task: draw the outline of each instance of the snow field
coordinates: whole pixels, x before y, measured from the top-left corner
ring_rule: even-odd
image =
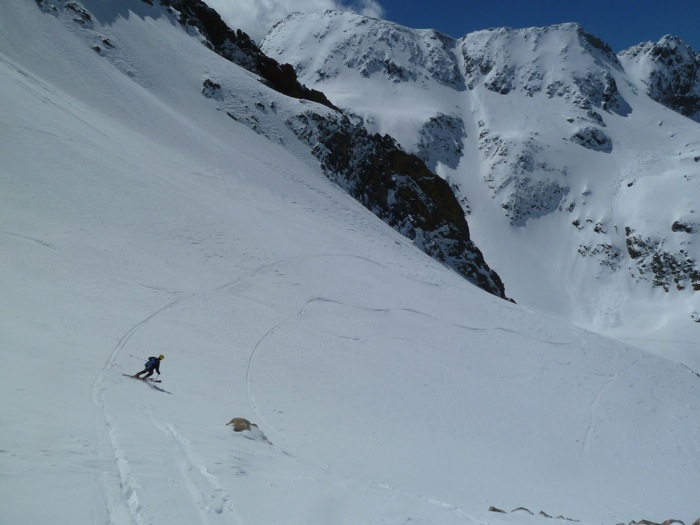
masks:
[[[274,95],[238,67],[230,69],[156,9],[141,2],[83,2],[96,18],[93,29],[117,43],[114,64],[85,45],[90,36],[26,1],[4,6],[0,22],[0,90],[0,251],[3,273],[0,387],[0,523],[227,524],[287,523],[551,524],[551,520],[521,512],[504,515],[487,512],[490,505],[509,510],[522,506],[595,524],[676,517],[690,524],[697,516],[699,379],[685,367],[510,304],[480,291],[422,253],[330,183],[302,151],[275,123],[305,104]],[[260,135],[229,118],[201,94],[201,80],[214,73],[239,91],[239,107],[275,99],[279,114],[262,120]],[[147,356],[165,353],[160,384],[141,383],[123,376],[140,370]],[[259,430],[237,434],[224,424],[237,415],[259,424]]]

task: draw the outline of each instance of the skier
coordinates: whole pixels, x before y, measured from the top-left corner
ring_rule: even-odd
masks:
[[[157,357],[151,356],[145,364],[145,369],[131,376],[138,379],[144,379],[148,378],[153,375],[153,372],[156,371],[159,377],[160,373],[159,367],[160,365],[160,361],[164,359],[164,355],[162,354]],[[146,372],[146,375],[143,377],[139,377]]]

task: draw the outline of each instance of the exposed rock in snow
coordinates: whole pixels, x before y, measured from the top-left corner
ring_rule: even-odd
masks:
[[[603,244],[598,244],[592,247],[581,245],[579,248],[579,254],[585,257],[590,256],[595,258],[601,267],[608,268],[611,272],[615,272],[620,267],[622,251],[617,247],[607,243]],[[601,272],[596,272],[596,276],[600,276]]]
[[[222,92],[221,85],[215,82],[208,78],[203,81],[203,86],[202,93],[205,97],[220,100],[222,100]]]
[[[680,220],[676,220],[672,225],[672,231],[674,232],[695,233],[698,229],[698,224],[692,222],[688,222]]]
[[[522,140],[513,138],[508,140],[490,134],[489,130],[484,128],[479,135],[479,148],[484,158],[489,160],[489,170],[485,176],[485,180],[494,198],[500,198],[503,210],[513,226],[522,226],[530,219],[536,219],[557,210],[570,189],[563,183],[566,173],[563,168],[558,169],[536,159],[543,148],[535,136]]]
[[[675,254],[663,249],[664,243],[663,239],[657,239],[636,235],[632,228],[628,227],[625,229],[626,237],[627,251],[631,259],[635,261],[635,265],[639,276],[652,282],[653,285],[661,287],[668,292],[673,285],[679,290],[682,290],[689,286],[696,291],[700,291],[700,271],[695,260],[690,257],[686,250],[681,249]]]
[[[226,425],[232,426],[232,430],[236,432],[240,432],[246,430],[250,430],[252,426],[258,427],[252,423],[248,419],[240,417],[233,417]]]
[[[248,419],[240,417],[235,417],[225,425],[231,425],[233,431],[238,433],[251,440],[263,442],[267,444],[272,444],[257,424],[251,423]]]
[[[466,133],[463,120],[459,116],[439,114],[425,122],[419,132],[420,139],[417,148],[417,154],[434,173],[439,162],[453,169],[457,167],[462,157]]]
[[[610,153],[613,147],[611,140],[601,129],[589,126],[580,129],[575,132],[571,139],[574,142],[592,150]]]

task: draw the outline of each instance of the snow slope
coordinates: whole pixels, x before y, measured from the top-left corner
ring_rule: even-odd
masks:
[[[621,339],[700,370],[698,339],[700,332],[700,249],[697,213],[700,205],[700,124],[655,102],[659,90],[675,88],[694,105],[690,87],[697,70],[689,50],[671,38],[616,56],[604,43],[575,24],[523,29],[497,28],[471,33],[457,40],[429,30],[416,30],[350,13],[328,11],[314,14],[293,14],[273,27],[262,43],[263,50],[275,59],[295,65],[303,82],[324,92],[334,104],[363,118],[372,131],[391,134],[455,187],[469,216],[470,233],[491,267],[501,275],[510,296],[519,303],[583,327]]]
[[[689,524],[700,515],[696,488],[700,485],[700,378],[681,365],[540,315],[479,290],[422,253],[328,181],[305,149],[281,124],[287,115],[311,105],[268,90],[247,72],[213,54],[161,7],[133,0],[84,0],[82,13],[57,0],[55,12],[26,0],[0,7],[0,251],[2,266],[0,399],[0,523],[227,524],[487,523],[498,524],[563,522],[558,516],[593,524],[676,518]],[[236,88],[225,94],[228,111],[257,116],[259,133],[219,109],[221,102],[201,95],[207,77]],[[165,353],[160,384],[139,383],[122,375],[140,370],[146,357]],[[259,429],[236,435],[224,424],[234,416],[248,417]],[[555,516],[488,512],[490,505],[509,511],[521,507]]]

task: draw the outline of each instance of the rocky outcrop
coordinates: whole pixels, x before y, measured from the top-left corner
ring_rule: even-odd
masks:
[[[642,519],[638,521],[633,520],[627,525],[674,525],[672,524],[686,525],[683,521],[675,519],[668,519],[662,522],[657,522],[645,519]],[[693,524],[696,525],[696,524],[700,525],[700,519]],[[626,525],[624,524],[617,524],[620,525]]]
[[[439,162],[453,169],[457,167],[463,154],[464,142],[466,135],[465,127],[462,118],[455,116],[440,113],[429,119],[422,127],[419,132],[419,142],[417,148],[417,154],[434,173]]]
[[[481,129],[478,139],[479,152],[487,162],[488,171],[484,174],[484,179],[494,199],[500,199],[501,208],[513,226],[523,226],[530,220],[545,216],[559,209],[564,198],[568,195],[570,190],[565,181],[566,169],[554,166],[538,159],[538,154],[543,149],[536,136],[506,139],[491,132],[481,120],[479,124]]]
[[[235,31],[229,28],[217,12],[199,0],[142,0],[148,4],[158,1],[177,15],[179,23],[185,27],[194,28],[202,34],[204,44],[221,56],[261,76],[270,87],[288,96],[310,100],[336,109],[322,92],[308,88],[299,82],[294,68],[288,64],[281,64],[264,54],[248,35],[239,29]]]
[[[481,252],[470,239],[469,229],[462,209],[448,183],[430,171],[418,157],[403,151],[391,137],[368,133],[364,127],[352,123],[348,117],[336,113],[323,115],[309,112],[289,118],[287,124],[301,140],[309,145],[327,175],[381,219],[410,240],[425,253],[447,265],[481,288],[501,298],[506,298],[503,284],[500,278],[486,263]]]
[[[677,220],[673,223],[671,228],[673,232],[693,233],[698,231],[698,224],[692,222],[681,220]]]
[[[671,286],[675,286],[678,290],[682,290],[689,286],[695,291],[700,291],[700,271],[695,260],[689,257],[685,250],[680,250],[676,253],[672,253],[664,249],[664,241],[636,234],[632,228],[625,227],[627,253],[634,262],[638,276],[650,280],[653,285],[661,287],[666,291],[670,290]]]
[[[240,417],[235,417],[229,421],[226,425],[231,425],[234,432],[238,432],[247,431],[251,430],[251,427],[258,426],[252,423],[247,419]]]
[[[232,430],[235,432],[240,433],[245,437],[254,441],[258,441],[270,445],[272,444],[265,435],[255,423],[251,423],[248,419],[240,417],[235,417],[225,424],[232,426]]]
[[[637,520],[632,520],[627,524],[623,523],[619,523],[616,525],[672,525],[676,524],[681,525],[686,525],[683,521],[676,519],[668,519],[662,522],[657,522],[645,519]],[[519,507],[509,511],[504,510],[494,506],[490,506],[488,510],[490,512],[505,514],[517,514],[519,513],[534,516],[536,513],[525,507]],[[560,515],[555,518],[557,519],[572,522],[578,522],[580,521]],[[553,516],[541,510],[537,515],[544,518],[553,518]],[[694,522],[693,525],[700,525],[700,518]]]
[[[519,507],[514,509],[510,511],[506,511],[501,509],[494,506],[490,506],[488,510],[490,512],[505,514],[525,514],[533,516],[536,514],[529,509],[525,507]],[[577,520],[565,517],[563,515],[559,515],[554,519],[567,521],[572,522],[577,522],[580,520]],[[538,514],[540,517],[552,519],[553,516],[541,510]]]
[[[612,151],[613,147],[611,139],[600,129],[592,126],[587,126],[576,131],[570,140],[590,150],[608,153]]]
[[[592,257],[598,260],[599,266],[608,268],[613,272],[617,270],[620,266],[621,262],[622,251],[617,247],[613,245],[605,243],[601,243],[591,247],[584,245],[579,246],[578,252],[581,256],[588,257]]]

